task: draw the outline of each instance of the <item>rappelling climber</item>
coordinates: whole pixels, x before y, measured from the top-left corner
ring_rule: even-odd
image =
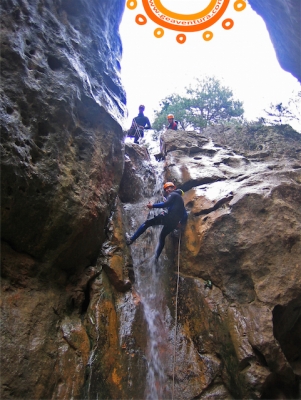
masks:
[[[145,105],[140,105],[139,107],[139,111],[138,116],[133,119],[131,127],[129,131],[129,136],[134,136],[134,143],[139,144],[139,139],[144,137],[144,129],[151,129],[151,125],[148,117],[144,116]]]
[[[173,114],[169,114],[167,117],[169,124],[166,129],[177,130],[178,126],[178,121],[175,121],[174,116]]]
[[[148,209],[159,208],[166,208],[167,210],[152,218],[145,221],[131,237],[127,240],[127,244],[130,245],[143,233],[151,226],[163,225],[160,235],[159,240],[155,255],[156,262],[157,261],[164,247],[166,236],[175,229],[185,225],[187,221],[187,212],[184,206],[184,202],[182,197],[183,191],[179,189],[171,182],[166,182],[163,187],[168,196],[165,201],[153,204],[149,203],[147,205]]]

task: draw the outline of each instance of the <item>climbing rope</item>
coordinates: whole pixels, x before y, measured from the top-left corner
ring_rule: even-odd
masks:
[[[173,364],[173,376],[172,395],[172,400],[174,399],[174,385],[175,375],[176,355],[176,349],[177,329],[177,318],[178,298],[179,281],[179,277],[180,255],[181,235],[181,229],[179,234],[178,251],[178,261],[177,276],[176,295],[175,314],[175,326],[174,345]]]
[[[141,136],[139,127],[135,119],[133,119],[133,123],[137,137],[140,138]]]

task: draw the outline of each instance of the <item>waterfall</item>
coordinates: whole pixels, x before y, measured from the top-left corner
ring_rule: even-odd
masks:
[[[147,373],[146,382],[145,399],[149,400],[153,400],[165,398],[171,398],[170,377],[168,377],[167,368],[170,367],[170,360],[172,356],[172,349],[170,346],[170,334],[171,317],[169,309],[166,304],[164,278],[164,265],[163,261],[165,252],[163,251],[157,263],[154,256],[162,226],[151,227],[142,235],[137,240],[131,247],[135,277],[135,282],[134,289],[138,294],[143,308],[145,320],[147,324],[147,346],[145,355],[147,363]],[[144,199],[140,205],[135,204],[135,213],[132,208],[127,206],[126,210],[129,214],[132,221],[133,230],[131,234],[143,223],[146,218],[151,218],[163,210],[159,209],[149,211],[145,205],[150,201],[153,203],[162,201],[163,169],[163,163],[159,163],[154,160],[151,165],[155,172],[156,176],[156,182],[152,199]]]

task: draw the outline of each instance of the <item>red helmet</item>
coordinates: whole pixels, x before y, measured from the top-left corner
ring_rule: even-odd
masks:
[[[170,118],[174,119],[174,115],[173,114],[169,114],[167,117],[167,119],[172,119]]]
[[[168,187],[175,187],[175,185],[171,182],[166,182],[163,187],[165,191]]]

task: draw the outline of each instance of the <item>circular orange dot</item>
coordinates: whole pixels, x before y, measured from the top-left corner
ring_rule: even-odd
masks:
[[[147,20],[145,16],[141,14],[138,14],[135,19],[135,22],[140,25],[143,25],[147,23]]]
[[[234,9],[237,11],[241,11],[245,9],[246,7],[246,2],[241,0],[236,0],[238,1],[235,1],[234,5]]]
[[[213,33],[210,31],[205,31],[203,34],[203,39],[206,41],[210,41],[213,37]]]
[[[228,18],[229,19],[225,19],[222,23],[222,27],[227,30],[231,29],[234,25],[234,21],[232,19]]]
[[[156,28],[154,32],[154,36],[158,38],[164,37],[163,36],[164,34],[164,30],[161,28]]]
[[[184,44],[186,41],[186,35],[184,34],[178,34],[176,37],[177,42],[180,44]]]
[[[127,7],[132,10],[136,8],[137,6],[137,1],[135,0],[128,0],[127,3]]]

